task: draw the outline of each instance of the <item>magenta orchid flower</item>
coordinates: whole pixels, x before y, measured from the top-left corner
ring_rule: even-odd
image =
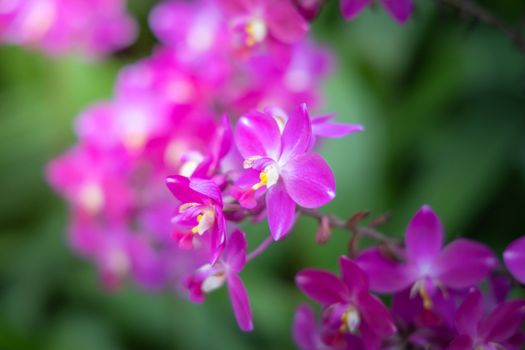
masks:
[[[239,199],[242,206],[254,208],[257,198],[265,194],[268,219],[271,235],[276,240],[283,238],[294,224],[296,204],[309,209],[322,206],[335,197],[335,180],[331,170],[323,158],[310,151],[312,134],[310,120],[305,103],[296,112],[291,115],[281,135],[278,124],[272,116],[262,112],[252,112],[240,118],[236,129],[235,140],[240,153],[244,158],[244,166],[247,170],[236,184],[244,190]]]
[[[444,230],[438,217],[429,206],[423,206],[415,215],[409,223],[405,237],[405,262],[399,262],[387,257],[377,248],[371,248],[364,251],[357,257],[357,262],[370,278],[371,289],[383,293],[395,293],[411,286],[411,296],[419,295],[423,301],[425,309],[432,309],[432,296],[439,290],[445,293],[447,288],[459,290],[474,286],[487,276],[497,264],[497,260],[493,252],[483,244],[465,239],[459,239],[452,242],[443,248]]]
[[[290,45],[302,39],[309,29],[308,23],[300,13],[291,0],[221,0],[220,3],[228,16],[234,33],[238,36],[238,46],[248,49],[254,48],[264,43],[268,43],[271,50],[282,45]]]
[[[413,7],[412,0],[381,0],[382,5],[393,19],[402,24],[406,22],[411,16]],[[340,4],[342,13],[346,20],[352,20],[368,6],[373,5],[373,0],[341,0]]]
[[[326,271],[314,269],[307,269],[299,272],[296,278],[296,284],[308,296],[321,304],[325,308],[323,321],[325,333],[323,339],[333,345],[354,341],[358,333],[365,349],[378,349],[383,339],[395,333],[396,328],[389,312],[380,299],[369,293],[368,278],[355,262],[345,257],[340,258],[341,279]]]
[[[253,330],[253,325],[249,300],[247,292],[243,283],[239,276],[240,271],[243,269],[246,263],[246,249],[247,245],[244,233],[237,229],[232,232],[229,238],[221,258],[214,264],[207,264],[198,269],[194,274],[187,279],[185,285],[189,292],[190,299],[194,302],[201,303],[205,300],[205,294],[217,289],[226,283],[228,288],[228,291],[236,319],[240,328],[245,331],[249,331]]]
[[[522,236],[514,241],[508,246],[504,252],[503,257],[506,266],[513,276],[515,278],[521,283],[525,284],[525,236]]]
[[[179,244],[180,248],[185,249],[189,249],[193,248],[195,239],[205,234],[209,236],[211,259],[214,263],[219,256],[225,243],[226,235],[226,222],[222,210],[222,194],[218,186],[212,180],[198,179],[192,179],[179,175],[175,175],[167,178],[166,182],[168,187],[172,193],[179,202],[175,214],[172,219],[174,226],[173,237]]]
[[[467,350],[484,349],[491,350],[502,349],[515,350],[522,349],[525,342],[522,338],[520,329],[525,318],[525,300],[520,299],[508,301],[498,305],[487,315],[484,314],[485,305],[483,297],[479,291],[474,288],[467,296],[457,311],[455,320],[456,328],[459,334],[448,347],[447,350]]]

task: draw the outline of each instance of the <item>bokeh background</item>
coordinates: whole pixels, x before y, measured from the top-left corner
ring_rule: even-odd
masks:
[[[525,233],[525,58],[499,30],[479,23],[438,2],[418,0],[413,18],[404,26],[397,25],[379,7],[369,10],[349,24],[339,16],[337,0],[330,0],[313,26],[313,35],[334,50],[338,65],[323,87],[327,99],[319,112],[336,112],[340,120],[365,124],[367,131],[344,140],[328,140],[322,150],[336,174],[339,196],[323,210],[347,217],[362,209],[378,215],[388,210],[393,217],[383,228],[388,234],[401,235],[410,216],[424,203],[430,204],[442,218],[449,238],[461,235],[485,241],[499,252],[514,238]],[[43,175],[46,162],[73,143],[72,120],[88,103],[110,97],[114,80],[120,67],[148,55],[155,43],[145,21],[154,1],[136,0],[130,3],[131,12],[142,21],[140,39],[131,47],[101,62],[90,62],[78,57],[51,58],[18,47],[0,47],[0,349],[101,350],[131,349],[292,349],[290,328],[295,307],[306,300],[293,286],[293,275],[306,265],[337,270],[337,257],[345,253],[347,234],[336,230],[331,241],[322,247],[314,244],[315,221],[303,217],[289,238],[273,246],[242,274],[251,297],[256,330],[246,335],[238,330],[224,289],[210,294],[206,305],[195,305],[172,293],[149,294],[132,285],[108,295],[99,284],[94,267],[73,255],[65,242],[67,215],[66,205],[47,186]],[[525,1],[493,0],[482,3],[513,24],[525,15]],[[264,224],[246,228],[254,244],[268,234]]]

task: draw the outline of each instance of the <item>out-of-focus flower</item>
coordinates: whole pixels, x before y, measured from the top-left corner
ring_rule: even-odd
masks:
[[[125,12],[125,1],[121,0],[6,0],[0,6],[0,41],[8,43],[40,48],[47,53],[55,55],[78,50],[89,56],[95,56],[104,55],[127,46],[136,37],[136,25],[133,19]]]
[[[399,23],[405,23],[410,17],[412,13],[412,6],[413,8],[412,0],[380,0],[382,5],[393,19],[394,19]],[[341,9],[344,19],[351,20],[359,14],[367,7],[373,4],[373,0],[340,0]]]
[[[505,264],[515,279],[516,279],[520,282],[525,284],[525,236],[518,238],[514,241],[508,246],[504,252],[503,257]]]
[[[370,279],[371,290],[386,293],[398,292],[411,286],[411,295],[420,295],[425,309],[430,310],[433,306],[433,297],[436,292],[447,293],[448,288],[455,289],[463,289],[474,286],[487,276],[497,264],[497,259],[491,250],[483,244],[465,239],[458,239],[443,248],[443,240],[444,232],[440,220],[430,207],[424,205],[415,215],[409,223],[405,237],[406,254],[403,262],[398,262],[386,257],[378,248],[371,248],[364,251],[358,256],[357,261],[360,267],[366,272]]]
[[[299,272],[296,278],[296,283],[301,290],[324,307],[323,316],[323,341],[327,344],[336,348],[343,347],[350,342],[362,343],[365,349],[379,349],[383,339],[395,333],[396,328],[389,312],[379,298],[370,294],[367,276],[354,262],[344,256],[340,258],[341,279],[330,273],[322,270],[308,269]]]
[[[323,205],[335,197],[335,181],[332,173],[328,165],[322,157],[310,151],[312,130],[308,113],[304,103],[291,115],[284,128],[282,134],[276,121],[272,116],[261,112],[251,112],[240,118],[236,128],[235,139],[238,148],[244,159],[245,174],[237,181],[237,185],[242,189],[239,199],[242,205],[249,207],[255,206],[255,200],[266,193],[266,206],[269,225],[272,236],[276,240],[283,238],[294,224],[296,204],[306,208],[315,208]]]
[[[300,305],[296,311],[293,322],[293,337],[296,344],[301,350],[327,350],[331,348],[323,344],[320,332],[316,323],[315,316],[310,306],[306,305]]]
[[[236,228],[229,237],[221,259],[214,264],[207,264],[201,267],[192,275],[186,279],[185,285],[189,292],[190,299],[195,302],[200,303],[205,300],[205,294],[219,288],[226,283],[228,287],[228,291],[234,312],[236,318],[240,328],[245,331],[249,331],[253,329],[251,310],[248,296],[243,283],[238,274],[240,273],[246,263],[246,244],[245,234]]]
[[[309,28],[308,22],[303,18],[291,0],[221,0],[220,3],[229,20],[229,25],[234,35],[235,45],[244,51],[251,51],[257,48],[263,44],[267,44],[270,51],[276,53],[284,50],[286,53],[286,46],[293,44],[303,39]]]
[[[516,350],[522,349],[525,344],[521,330],[522,323],[525,318],[525,300],[515,300],[507,301],[496,306],[489,314],[485,314],[485,306],[483,297],[479,291],[476,289],[469,292],[469,293],[457,311],[455,322],[458,335],[452,343],[448,346],[447,350],[501,349]]]
[[[203,235],[207,233],[209,235],[211,260],[215,262],[224,246],[226,238],[226,221],[222,212],[223,205],[221,192],[219,188],[213,181],[195,178],[191,179],[178,175],[167,177],[166,183],[172,193],[179,202],[175,214],[172,219],[175,226],[173,233],[173,237],[179,244],[182,249],[189,249],[193,248],[195,238]]]

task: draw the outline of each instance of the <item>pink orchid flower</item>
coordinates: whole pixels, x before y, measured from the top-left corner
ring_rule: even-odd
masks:
[[[525,284],[525,236],[522,236],[514,241],[508,246],[504,252],[503,257],[505,264],[513,276],[515,278],[521,283]]]
[[[166,182],[168,187],[172,193],[179,202],[175,214],[172,219],[174,226],[173,237],[179,244],[180,248],[185,249],[192,249],[197,239],[205,234],[209,237],[211,259],[214,263],[218,258],[224,246],[226,237],[226,222],[222,210],[222,194],[218,186],[212,180],[198,179],[192,179],[179,175],[175,175],[167,178]]]
[[[307,208],[315,208],[324,205],[335,197],[335,180],[331,170],[328,165],[322,157],[310,151],[312,134],[310,119],[304,103],[290,117],[281,135],[278,124],[272,116],[261,112],[252,112],[240,118],[236,128],[235,139],[238,148],[244,159],[245,174],[237,181],[237,185],[243,189],[239,199],[241,205],[254,208],[257,198],[265,194],[268,219],[270,229],[273,239],[278,240],[284,237],[292,227],[295,217],[295,210],[297,205]]]
[[[483,244],[466,239],[458,239],[452,242],[443,249],[444,230],[439,219],[429,206],[423,206],[413,217],[408,226],[405,237],[405,253],[404,262],[395,261],[387,257],[377,248],[371,248],[364,251],[357,257],[357,262],[370,278],[371,289],[383,293],[394,293],[410,287],[412,296],[419,295],[423,302],[425,309],[432,309],[433,303],[433,295],[438,291],[447,292],[447,288],[458,290],[474,286],[487,276],[497,264],[497,260],[493,252]]]
[[[217,289],[226,284],[236,319],[240,328],[245,331],[249,331],[253,330],[253,325],[249,300],[247,292],[243,283],[239,276],[240,271],[243,269],[246,263],[246,248],[247,244],[245,234],[241,231],[237,229],[232,232],[229,238],[221,258],[214,264],[207,264],[203,266],[187,279],[185,285],[189,292],[190,299],[197,303],[202,303],[205,299],[205,294]]]

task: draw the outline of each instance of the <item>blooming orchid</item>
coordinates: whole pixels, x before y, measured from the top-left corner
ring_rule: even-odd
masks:
[[[355,262],[345,257],[340,258],[341,279],[328,272],[314,269],[307,269],[298,273],[296,277],[296,283],[301,290],[311,298],[323,305],[324,309],[323,315],[324,338],[329,345],[344,344],[348,342],[356,342],[355,335],[359,335],[365,349],[378,349],[383,338],[392,335],[396,330],[392,317],[380,299],[370,294],[367,276],[358,266]]]
[[[173,233],[174,239],[179,242],[180,247],[184,249],[189,249],[193,248],[195,238],[208,233],[210,241],[210,251],[213,263],[218,258],[225,243],[226,227],[226,222],[222,212],[222,196],[219,188],[213,181],[201,179],[189,179],[180,175],[175,175],[167,178],[166,182],[171,192],[180,203],[177,207],[177,211],[172,220],[175,226]]]
[[[522,349],[525,344],[525,340],[520,335],[520,329],[525,318],[525,300],[520,299],[516,300],[507,301],[496,306],[489,314],[485,315],[484,308],[484,300],[482,294],[474,288],[467,296],[459,308],[456,315],[456,328],[459,334],[451,343],[446,350],[505,349],[512,350]]]
[[[270,232],[275,240],[279,240],[287,234],[294,222],[296,205],[308,208],[315,208],[325,204],[335,197],[335,182],[334,177],[328,165],[322,157],[310,151],[312,134],[310,119],[304,103],[290,117],[281,135],[278,124],[272,116],[262,112],[252,112],[240,118],[236,128],[235,139],[239,151],[244,158],[244,166],[247,170],[245,174],[238,180],[237,185],[243,190],[239,199],[242,205],[248,207],[255,207],[255,198],[265,194]]]
[[[412,296],[419,295],[423,302],[425,309],[432,309],[433,294],[440,290],[446,294],[447,288],[456,289],[464,289],[475,285],[488,275],[497,263],[497,259],[489,248],[480,243],[465,239],[459,239],[452,242],[443,249],[444,230],[438,217],[429,206],[423,206],[415,215],[409,223],[405,236],[405,253],[403,262],[396,261],[386,256],[378,248],[371,248],[364,251],[357,257],[357,262],[370,278],[371,289],[379,292],[386,293],[398,292],[410,286]]]
[[[250,50],[259,46],[264,43],[268,43],[270,50],[275,51],[281,51],[283,45],[290,45],[301,40],[309,29],[308,23],[301,15],[291,0],[221,0],[220,3],[230,20],[230,25],[233,31],[237,36],[237,45],[246,50]]]
[[[246,241],[245,234],[236,228],[229,237],[221,259],[214,264],[207,264],[199,268],[194,274],[187,278],[185,285],[189,292],[190,299],[195,302],[200,303],[204,301],[206,294],[220,287],[226,282],[234,313],[240,328],[245,331],[249,331],[253,329],[250,304],[246,290],[242,281],[238,275],[246,263]]]

